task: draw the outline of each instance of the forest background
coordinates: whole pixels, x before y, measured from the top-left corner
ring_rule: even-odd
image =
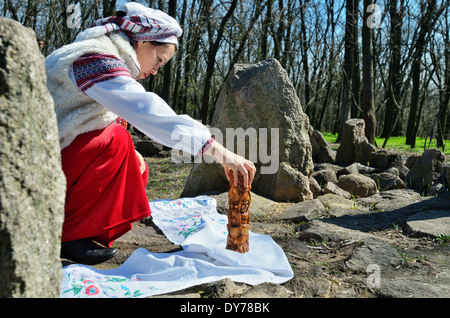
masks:
[[[276,58],[287,72],[313,128],[324,132],[337,133],[339,139],[343,124],[348,118],[363,118],[366,123],[366,135],[371,143],[376,144],[375,136],[384,138],[384,145],[390,136],[405,136],[405,143],[414,148],[418,136],[436,139],[437,147],[445,147],[444,139],[450,139],[450,115],[448,110],[450,97],[450,37],[449,14],[450,0],[200,0],[149,0],[136,2],[164,11],[178,20],[184,32],[175,57],[156,75],[141,81],[145,88],[158,94],[178,113],[185,113],[208,124],[211,119],[221,87],[236,63],[255,63],[270,58]],[[54,50],[73,41],[78,33],[90,26],[96,19],[113,15],[116,8],[126,1],[90,0],[3,0],[0,4],[0,16],[14,19],[31,28],[44,40],[43,54],[48,55]]]

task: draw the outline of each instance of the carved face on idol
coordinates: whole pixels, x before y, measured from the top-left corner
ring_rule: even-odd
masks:
[[[226,248],[241,253],[245,253],[249,251],[249,224],[250,220],[249,207],[251,203],[251,198],[250,189],[243,188],[243,177],[239,172],[238,186],[234,185],[233,175],[229,175],[230,188],[228,193],[229,197],[228,222],[227,227],[228,231]]]
[[[229,194],[229,198],[230,206],[238,206],[239,203],[241,198],[241,194],[237,187],[232,187],[230,190]]]
[[[250,196],[249,192],[246,192],[242,195],[240,207],[240,212],[242,213],[246,213],[248,211],[250,203]]]

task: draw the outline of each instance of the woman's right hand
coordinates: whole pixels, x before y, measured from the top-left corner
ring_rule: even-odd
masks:
[[[241,156],[234,153],[225,148],[225,147],[216,141],[213,141],[209,149],[205,153],[217,159],[217,160],[223,167],[228,180],[230,180],[230,173],[232,173],[234,178],[234,182],[237,187],[238,179],[238,173],[240,172],[243,176],[244,187],[247,188],[250,186],[253,181],[254,177],[256,173],[256,168],[253,162],[250,161]]]

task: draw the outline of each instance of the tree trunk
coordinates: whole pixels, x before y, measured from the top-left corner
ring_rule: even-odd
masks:
[[[302,61],[304,76],[303,75],[304,81],[304,94],[305,98],[304,111],[309,117],[311,123],[313,120],[313,112],[310,106],[311,92],[310,84],[309,79],[310,75],[309,74],[308,49],[308,45],[306,31],[306,23],[305,18],[306,4],[304,0],[300,0],[300,30],[301,47]]]
[[[351,90],[351,113],[350,118],[358,118],[360,113],[360,92],[361,88],[360,71],[360,64],[359,60],[360,52],[358,42],[359,37],[358,30],[358,6],[359,0],[355,0],[353,10],[354,23],[352,25],[352,31],[353,59],[352,71]]]
[[[164,73],[163,86],[161,94],[161,98],[165,100],[167,104],[171,105],[172,90],[173,74],[173,59],[171,59],[165,64],[163,69]],[[176,12],[177,0],[169,0],[168,5],[168,9],[167,14],[172,17],[176,19]]]
[[[182,71],[181,63],[183,54],[184,36],[184,32],[178,40],[178,50],[176,54],[176,60],[177,64],[175,81],[173,93],[173,101],[172,107],[175,111],[180,108],[179,105],[180,88],[181,82],[181,69]],[[184,26],[187,12],[187,0],[183,0],[182,10],[180,20],[179,22],[181,26]]]
[[[283,0],[279,0],[278,3],[278,8],[280,15],[277,22],[278,23],[278,27],[275,31],[274,25],[275,27],[275,23],[271,23],[272,31],[272,35],[274,43],[274,58],[278,60],[279,61],[281,60],[282,46],[282,39],[285,26],[284,19],[285,21],[284,14],[284,7]],[[283,66],[284,68],[283,64],[279,63]]]
[[[335,49],[335,27],[336,25],[334,21],[334,0],[330,0],[332,1],[328,4],[327,2],[327,9],[328,23],[331,24],[331,38],[329,59],[327,68],[328,68],[327,74],[326,91],[325,98],[323,102],[323,105],[319,113],[319,117],[317,127],[320,132],[322,128],[322,124],[329,102],[329,98],[331,93],[333,78],[334,69]]]
[[[366,11],[372,0],[364,0],[364,8],[362,32],[363,76],[363,87],[362,102],[363,110],[362,117],[365,123],[365,134],[368,140],[371,144],[376,146],[375,136],[376,126],[376,120],[374,108],[373,85],[372,41],[372,31],[367,24],[371,12]]]
[[[411,146],[411,148],[415,148],[415,129],[418,106],[419,106],[420,85],[421,59],[427,42],[426,36],[430,31],[436,20],[435,18],[436,6],[436,0],[427,1],[428,5],[425,12],[420,21],[419,25],[420,29],[419,34],[414,46],[414,50],[411,71],[412,82],[413,86],[412,87],[410,109],[407,126],[406,137],[406,144]]]
[[[445,89],[442,95],[440,106],[439,128],[441,128],[437,130],[437,147],[441,147],[444,148],[444,130],[447,124],[447,113],[450,102],[450,39],[450,29],[448,16],[449,14],[447,6],[445,16],[445,30],[443,30],[444,40],[444,59],[445,63],[444,74],[444,85]]]
[[[206,71],[202,105],[201,114],[202,123],[206,124],[208,116],[209,101],[210,99],[211,81],[213,76],[215,64],[215,60],[218,49],[223,36],[225,26],[229,19],[232,15],[237,5],[238,0],[233,0],[226,14],[222,20],[216,35],[215,40],[211,47],[209,48],[207,64],[207,69]]]
[[[182,100],[183,109],[182,112],[186,114],[187,112],[187,107],[190,102],[189,94],[189,90],[193,84],[191,84],[194,77],[192,71],[194,66],[195,60],[198,55],[203,26],[199,21],[199,17],[206,15],[207,10],[211,4],[210,2],[204,1],[200,3],[200,7],[198,10],[199,16],[194,16],[195,6],[195,1],[193,1],[189,13],[189,19],[191,23],[189,27],[189,33],[187,34],[185,52],[186,56],[184,60],[184,88]]]
[[[389,45],[390,47],[389,73],[388,77],[386,93],[387,101],[384,120],[384,128],[381,137],[389,139],[397,124],[400,112],[400,107],[398,103],[401,86],[400,73],[400,66],[402,33],[401,32],[402,22],[401,11],[397,9],[398,5],[398,0],[390,0],[388,5],[391,22],[390,37]],[[404,7],[402,3],[400,7]]]
[[[345,41],[345,45],[343,77],[343,84],[342,101],[340,115],[340,121],[338,135],[338,142],[340,141],[343,127],[346,121],[350,119],[350,115],[352,99],[351,95],[352,83],[354,60],[354,33],[357,20],[357,16],[354,15],[355,7],[357,0],[346,0],[346,10]]]
[[[262,32],[260,42],[260,56],[259,60],[263,60],[267,59],[268,55],[268,35],[270,28],[271,30],[272,18],[272,9],[273,1],[275,0],[268,0],[267,3],[267,8],[266,13],[263,24],[263,29],[268,32]]]

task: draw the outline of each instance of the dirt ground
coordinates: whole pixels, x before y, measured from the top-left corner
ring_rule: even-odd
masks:
[[[270,235],[283,250],[294,271],[294,278],[282,285],[293,292],[291,297],[322,298],[336,297],[341,298],[402,297],[420,297],[421,293],[415,294],[414,283],[429,285],[445,283],[450,285],[450,243],[441,242],[435,239],[426,237],[414,238],[404,235],[401,224],[387,229],[370,231],[371,235],[384,241],[396,249],[401,256],[400,264],[383,272],[382,280],[383,286],[394,285],[387,289],[368,288],[368,273],[363,271],[357,272],[349,270],[346,263],[363,243],[359,241],[316,241],[299,238],[300,226],[291,222],[279,220],[276,216],[292,203],[278,203],[272,207],[274,212],[268,217],[253,216],[250,224],[252,232]],[[155,253],[175,252],[182,247],[172,244],[149,218],[135,223],[132,231],[116,241],[113,246],[119,250],[118,255],[112,259],[95,267],[101,269],[114,268],[121,265],[137,248],[141,247]],[[153,188],[149,200],[160,198],[164,199],[171,198],[182,191],[183,179],[186,178],[189,167],[184,167],[184,171],[176,182],[175,175],[181,172],[179,168],[166,171],[171,184],[164,182],[165,175],[161,175],[160,192]],[[181,296],[185,293],[200,292],[205,286],[199,286],[175,293]],[[147,162],[155,168],[157,161],[147,158]],[[408,281],[409,286],[402,288],[400,284],[404,281]],[[444,289],[441,297],[450,297]],[[433,291],[439,298],[439,290]],[[62,265],[67,265],[71,262],[64,261]],[[171,187],[170,193],[166,190]],[[163,164],[167,163],[162,159]]]
[[[364,272],[357,273],[347,270],[345,263],[360,245],[360,242],[313,242],[300,240],[294,230],[292,225],[287,222],[268,222],[253,220],[251,227],[253,232],[270,235],[284,251],[294,271],[294,278],[283,285],[294,292],[294,297],[303,298],[330,298],[334,297],[345,298],[357,298],[390,297],[374,289],[368,288],[367,283],[368,274]],[[450,249],[448,244],[441,244],[430,238],[419,238],[411,239],[402,234],[401,229],[391,229],[372,233],[379,238],[387,241],[400,252],[403,258],[402,263],[397,267],[388,272],[384,272],[382,279],[391,279],[399,276],[428,277],[431,284],[439,278],[440,273],[449,272]],[[170,253],[181,249],[181,247],[173,244],[147,219],[146,223],[136,222],[132,231],[113,244],[119,251],[116,257],[95,267],[101,269],[114,268],[121,265],[137,248],[141,247],[155,253]],[[201,293],[205,286],[200,285],[196,288],[191,288],[187,291],[178,291],[176,295],[190,295],[194,292]],[[414,296],[405,293],[404,297]]]

